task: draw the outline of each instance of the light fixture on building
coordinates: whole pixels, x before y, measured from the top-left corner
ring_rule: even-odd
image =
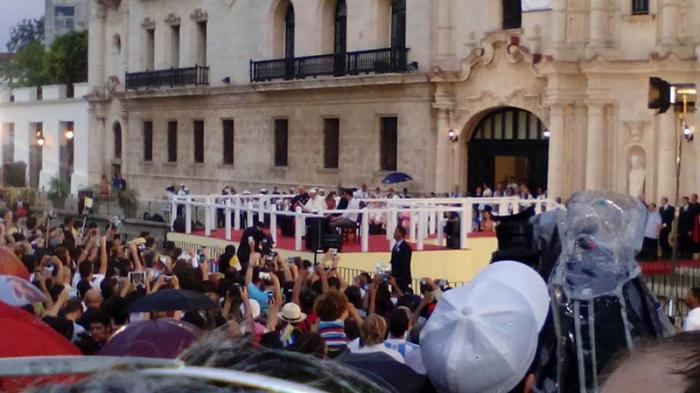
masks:
[[[40,134],[37,138],[37,145],[39,146],[43,146],[45,142],[45,140],[42,134]]]
[[[551,135],[551,132],[548,130],[544,130],[543,135],[544,138],[549,139]]]
[[[74,138],[74,131],[71,129],[67,129],[64,134],[66,138],[66,139],[70,140]]]
[[[448,133],[448,137],[450,141],[454,143],[458,141],[459,139],[459,137],[456,132],[452,129],[450,129]]]
[[[683,135],[685,139],[689,142],[693,141],[694,137],[694,133],[692,128],[686,123],[684,123],[683,126]]]

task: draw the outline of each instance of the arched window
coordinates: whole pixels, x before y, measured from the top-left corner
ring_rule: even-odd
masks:
[[[116,122],[113,127],[114,145],[114,159],[122,159],[122,129],[120,123]]]
[[[295,22],[295,18],[293,5],[289,3],[286,10],[284,31],[285,31],[284,39],[285,45],[284,49],[285,59],[294,59]]]
[[[512,29],[517,29],[522,27],[522,15],[521,0],[503,0],[503,30]]]

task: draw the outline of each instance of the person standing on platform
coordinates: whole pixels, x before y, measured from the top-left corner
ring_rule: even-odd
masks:
[[[658,260],[658,240],[661,228],[662,228],[662,219],[660,215],[657,211],[655,203],[649,203],[648,208],[647,206],[648,211],[643,242],[642,255],[642,260]]]
[[[679,258],[689,258],[692,253],[692,233],[694,221],[694,213],[691,209],[689,198],[687,196],[682,198],[682,205],[680,209],[678,227],[678,248]]]
[[[669,241],[669,236],[671,232],[675,215],[675,208],[670,205],[667,197],[662,197],[660,201],[659,213],[662,220],[662,228],[660,232],[659,240],[662,253],[662,258],[666,259],[671,257],[672,247]]]
[[[406,233],[406,229],[399,225],[394,232],[394,239],[396,243],[392,249],[391,260],[391,275],[395,278],[398,285],[402,292],[407,292],[408,289],[412,281],[411,272],[411,265],[412,251],[410,245],[405,241]]]

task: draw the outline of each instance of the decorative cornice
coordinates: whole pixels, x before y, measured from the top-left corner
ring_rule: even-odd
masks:
[[[149,17],[146,18],[145,17],[141,24],[141,27],[147,30],[150,30],[155,29],[156,25],[156,24],[155,20]]]
[[[196,22],[206,22],[208,19],[208,13],[199,8],[197,8],[191,13],[190,18]]]
[[[181,25],[181,18],[173,13],[169,13],[167,17],[164,20],[165,23],[170,26],[177,26]]]

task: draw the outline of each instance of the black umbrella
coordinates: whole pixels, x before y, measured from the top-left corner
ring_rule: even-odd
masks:
[[[405,173],[401,172],[394,172],[385,176],[385,177],[382,181],[383,184],[393,184],[405,182],[412,180],[411,176]]]
[[[218,308],[217,304],[201,293],[187,290],[175,289],[163,289],[135,301],[128,308],[129,313],[161,311],[191,311]]]

